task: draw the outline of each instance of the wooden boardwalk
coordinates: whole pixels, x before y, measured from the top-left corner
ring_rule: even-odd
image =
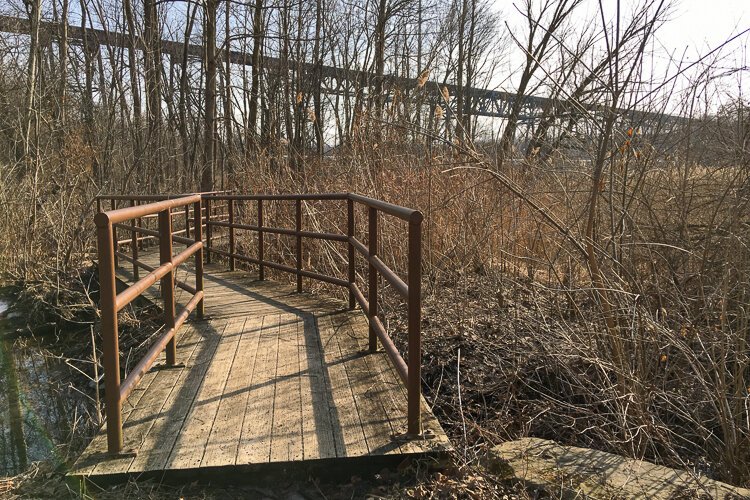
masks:
[[[189,321],[178,333],[177,358],[185,367],[150,370],[124,404],[123,411],[125,449],[134,454],[116,458],[107,457],[106,430],[99,432],[69,473],[95,480],[147,473],[161,477],[171,474],[194,477],[196,473],[240,472],[263,469],[275,464],[283,469],[296,465],[329,468],[331,464],[385,462],[408,456],[443,453],[451,447],[442,429],[423,399],[423,426],[435,435],[434,439],[403,442],[392,438],[406,429],[407,402],[406,390],[384,352],[366,354],[368,323],[361,311],[348,311],[344,302],[296,292],[290,287],[270,281],[258,281],[254,275],[239,271],[227,271],[216,265],[205,266],[206,322]],[[157,253],[147,251],[140,260],[156,266]],[[132,275],[120,268],[120,279],[132,282]],[[177,295],[178,311],[188,297]],[[177,278],[188,278],[184,271]]]

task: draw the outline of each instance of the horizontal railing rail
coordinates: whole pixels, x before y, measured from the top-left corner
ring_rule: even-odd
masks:
[[[132,264],[134,279],[139,279],[140,269],[151,271],[150,267],[138,259],[139,250],[144,244],[158,240],[158,230],[145,227],[150,221],[158,219],[158,212],[141,216],[136,219],[129,225],[118,223],[113,226],[113,240],[115,244],[115,265],[119,268],[119,259],[124,259]],[[102,212],[104,204],[109,203],[110,212],[122,208],[118,202],[125,202],[126,207],[136,207],[147,203],[151,203],[197,195],[224,194],[228,191],[212,191],[206,192],[184,194],[142,195],[99,195],[95,197],[97,213]],[[183,212],[175,211],[170,211],[170,218],[175,219],[183,219],[182,229],[172,229],[173,241],[190,245],[194,242],[190,237],[190,222],[194,217],[191,206],[187,204]],[[130,236],[125,239],[119,239],[118,230],[129,232]],[[129,246],[132,255],[126,254],[120,251],[121,246]],[[203,222],[205,216],[206,208],[202,206],[201,213]],[[221,216],[221,212],[214,210],[215,214]],[[182,289],[186,289],[178,283]],[[221,210],[221,206],[216,207]]]
[[[166,366],[176,366],[176,333],[194,310],[201,319],[204,313],[203,269],[202,203],[200,194],[179,197],[162,197],[158,201],[151,197],[140,197],[145,204],[137,204],[139,197],[111,197],[112,210],[100,211],[96,214],[100,290],[101,329],[103,348],[108,453],[113,454],[121,453],[123,447],[122,404],[162,352],[166,351]],[[164,325],[163,332],[122,381],[120,373],[118,313],[159,281],[163,302]],[[145,234],[159,240],[160,265],[155,268],[138,260],[138,247],[142,240],[136,234]],[[134,283],[118,294],[116,290],[116,260],[118,256],[132,262],[134,267]],[[192,207],[194,239],[175,236],[172,230],[173,209],[186,207],[186,225],[182,232],[188,233],[190,227],[189,208]],[[195,258],[195,287],[176,280],[175,270],[191,257]],[[117,228],[131,230],[132,256],[119,251],[121,243],[116,236]],[[175,285],[193,294],[178,315],[175,309]],[[157,215],[158,230],[137,227],[137,220]],[[174,256],[172,240],[185,243],[188,247]],[[117,200],[129,201],[132,206],[121,208],[114,207]],[[138,268],[146,269],[149,273],[139,278]],[[102,200],[97,199],[99,209]],[[130,225],[122,224],[132,220]]]
[[[210,191],[198,192],[163,194],[144,194],[140,195],[130,194],[106,194],[98,195],[94,198],[97,200],[136,201],[141,201],[154,202],[181,198],[198,194],[201,195],[224,194],[229,192],[224,190],[225,191]]]
[[[211,210],[206,210],[206,259],[210,260],[212,253],[227,258],[230,270],[234,270],[236,261],[258,266],[259,279],[264,280],[265,267],[296,275],[297,292],[302,292],[302,278],[308,278],[347,288],[349,295],[349,308],[359,304],[369,320],[369,351],[376,351],[380,342],[407,388],[408,408],[407,423],[407,436],[422,435],[420,406],[421,396],[421,235],[422,215],[419,211],[352,193],[323,193],[319,194],[260,194],[256,195],[214,194],[203,196],[206,208],[220,202],[226,202],[227,212],[225,220],[213,220]],[[378,275],[387,281],[406,302],[408,314],[408,362],[404,360],[379,317]],[[408,262],[407,281],[405,281],[380,258],[378,225],[380,213],[408,222]],[[347,243],[347,262],[348,272],[346,278],[330,276],[302,268],[303,242],[306,238]],[[347,217],[347,234],[302,231],[303,201],[340,201],[346,203]],[[277,234],[295,237],[295,266],[266,260],[264,234]],[[295,202],[295,229],[265,225],[264,201]],[[257,232],[257,257],[246,256],[237,251],[235,230]],[[366,208],[368,213],[367,232],[367,246],[355,237],[355,209],[357,205]],[[237,221],[236,206],[239,201],[256,201],[256,224]],[[368,264],[368,287],[367,298],[356,284],[356,255],[361,255]],[[228,229],[228,249],[224,250],[212,245],[214,228]]]

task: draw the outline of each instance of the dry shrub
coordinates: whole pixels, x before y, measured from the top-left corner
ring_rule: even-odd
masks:
[[[507,163],[501,169],[531,198],[571,230],[566,236],[550,226],[539,213],[482,172],[445,170],[460,163],[451,151],[435,147],[429,156],[414,148],[338,150],[322,160],[308,159],[302,172],[251,165],[237,176],[240,192],[321,192],[354,191],[419,209],[424,213],[425,333],[425,388],[449,431],[470,451],[478,444],[532,434],[699,470],[735,483],[746,483],[750,449],[747,303],[750,271],[747,171],[741,167],[689,166],[655,155],[620,154],[610,161],[611,174],[597,192],[603,203],[596,220],[597,255],[614,309],[616,329],[606,328],[598,294],[593,292],[588,266],[571,240],[580,236],[591,191],[588,163],[558,158],[547,164]],[[306,240],[304,260],[311,270],[346,277],[344,245]],[[344,233],[345,227],[344,203],[307,202],[304,229]],[[405,225],[382,216],[381,255],[395,270],[406,275]],[[384,321],[405,349],[405,318],[402,304],[386,288]],[[288,266],[294,263],[294,238],[278,237],[266,251]],[[293,203],[279,203],[267,213],[267,225],[294,226]],[[457,349],[462,348],[465,389],[462,405],[457,398]],[[358,237],[366,242],[366,214],[358,211]],[[364,290],[367,269],[358,265],[358,282]],[[244,248],[254,249],[254,240],[248,239]]]
[[[597,254],[616,319],[615,328],[606,328],[599,295],[592,288],[589,268],[573,241],[580,241],[591,190],[590,163],[558,156],[546,163],[508,162],[498,167],[491,154],[457,155],[454,147],[415,145],[386,133],[378,146],[365,140],[332,151],[322,159],[307,158],[295,172],[279,149],[236,164],[231,188],[241,193],[358,192],[423,211],[425,390],[437,413],[470,461],[478,445],[530,434],[695,468],[735,483],[746,483],[749,458],[747,310],[750,287],[748,172],[746,167],[684,164],[653,152],[636,155],[626,151],[610,159],[605,182],[595,190],[602,203],[596,219]],[[3,171],[3,231],[14,236],[0,242],[5,275],[27,280],[75,268],[93,244],[89,154],[83,147],[79,154],[65,153],[75,168],[60,170],[61,158],[52,154],[43,158],[39,177],[17,175],[21,165]],[[346,276],[345,247],[341,243],[306,240],[303,258],[307,269],[340,277]],[[344,233],[346,208],[343,202],[305,202],[304,230]],[[388,265],[405,277],[406,265],[405,224],[386,216],[381,218],[381,255]],[[452,169],[466,164],[475,165],[478,157],[486,168],[500,172],[569,231],[562,235],[540,212],[484,171]],[[405,327],[403,305],[384,287],[384,321],[403,347]],[[268,235],[265,257],[289,265],[294,265],[294,237]],[[266,225],[294,228],[294,203],[266,203]],[[238,249],[254,257],[258,246],[254,233],[238,231]],[[238,222],[255,224],[254,202],[238,204]],[[357,211],[358,237],[366,242],[366,213]],[[343,298],[342,291],[306,280],[306,288],[332,290]],[[366,267],[360,258],[357,279],[364,290]],[[216,245],[226,245],[225,235],[216,230]],[[290,276],[268,270],[271,278],[288,280]],[[463,377],[457,370],[459,347]],[[459,403],[459,379],[464,391]]]

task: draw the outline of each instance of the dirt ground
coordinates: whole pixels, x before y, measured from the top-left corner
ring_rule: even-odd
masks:
[[[47,470],[43,465],[34,467],[23,475],[0,481],[0,498],[18,499],[53,498],[57,499],[74,498],[113,500],[124,498],[140,500],[197,499],[317,500],[372,499],[438,499],[471,498],[522,499],[551,497],[549,492],[526,487],[513,479],[503,479],[479,467],[457,467],[450,465],[442,467],[440,471],[432,470],[426,462],[411,462],[393,470],[386,469],[369,476],[354,476],[335,482],[322,482],[314,479],[286,478],[272,481],[272,485],[244,484],[223,485],[199,482],[178,485],[154,480],[131,480],[125,483],[102,487],[91,484],[81,485],[78,481],[65,477],[64,472]]]

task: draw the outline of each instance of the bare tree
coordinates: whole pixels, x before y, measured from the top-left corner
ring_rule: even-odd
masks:
[[[201,171],[200,186],[202,191],[213,191],[214,182],[216,138],[216,80],[217,76],[216,47],[216,24],[217,4],[216,0],[207,0],[204,9],[204,24],[205,70],[205,108],[204,131],[204,150],[203,163]]]
[[[581,4],[582,0],[544,0],[536,11],[534,0],[525,0],[523,12],[526,19],[528,29],[525,43],[515,40],[523,49],[525,56],[525,63],[520,75],[515,98],[512,104],[500,142],[500,148],[503,155],[509,154],[515,137],[519,115],[524,104],[524,97],[531,91],[532,79],[544,60],[550,53],[553,46],[557,43],[556,35],[561,30],[573,11]]]

